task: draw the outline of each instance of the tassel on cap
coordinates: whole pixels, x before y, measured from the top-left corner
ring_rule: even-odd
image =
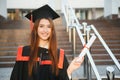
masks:
[[[30,29],[32,32],[33,26],[33,17],[32,12],[31,10],[31,14],[30,25]]]

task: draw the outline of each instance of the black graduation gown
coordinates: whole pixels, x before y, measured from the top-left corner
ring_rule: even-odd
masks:
[[[16,60],[16,62],[14,66],[13,70],[11,74],[10,80],[69,80],[67,73],[67,69],[68,65],[69,65],[67,60],[65,56],[66,55],[63,55],[64,59],[63,57],[63,65],[62,63],[63,67],[61,68],[59,68],[59,73],[57,77],[56,75],[52,73],[51,65],[50,64],[46,64],[40,65],[41,64],[40,61],[37,61],[38,65],[37,64],[37,68],[33,68],[33,72],[31,77],[28,77],[28,60],[23,59],[19,60]],[[38,53],[40,56],[38,57],[41,57],[41,61],[50,60],[50,58],[48,54],[48,49],[40,47],[39,46]],[[24,46],[21,51],[22,53],[22,57],[28,57],[30,52],[30,47],[28,46]],[[57,55],[60,55],[60,48],[58,51],[59,54]],[[20,56],[17,56],[17,58],[20,58]]]

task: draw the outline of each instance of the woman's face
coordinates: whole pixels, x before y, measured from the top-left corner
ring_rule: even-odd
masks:
[[[40,40],[44,40],[45,41],[49,39],[51,32],[51,28],[49,20],[45,19],[41,19],[39,23],[38,30],[38,35],[40,39]]]

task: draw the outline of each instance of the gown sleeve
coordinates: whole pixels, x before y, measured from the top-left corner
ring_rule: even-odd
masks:
[[[28,65],[27,67],[28,62],[24,61],[16,61],[16,62],[12,71],[11,75],[10,80],[28,80]]]
[[[11,73],[10,80],[28,80],[28,61],[18,61],[16,60],[15,64]],[[18,51],[19,51],[19,50],[18,49]],[[18,54],[17,53],[17,55],[18,55]]]
[[[21,77],[22,79],[22,74],[21,76],[22,70],[22,63],[21,62],[17,62],[17,60],[13,68],[11,75],[10,80],[22,80]]]
[[[64,55],[63,68],[59,70],[59,74],[60,80],[69,80],[67,73],[67,69],[69,65],[68,61],[65,55]]]

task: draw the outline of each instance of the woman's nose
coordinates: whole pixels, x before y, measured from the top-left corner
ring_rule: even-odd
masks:
[[[45,27],[42,29],[46,32],[49,30],[47,29],[49,28]]]

